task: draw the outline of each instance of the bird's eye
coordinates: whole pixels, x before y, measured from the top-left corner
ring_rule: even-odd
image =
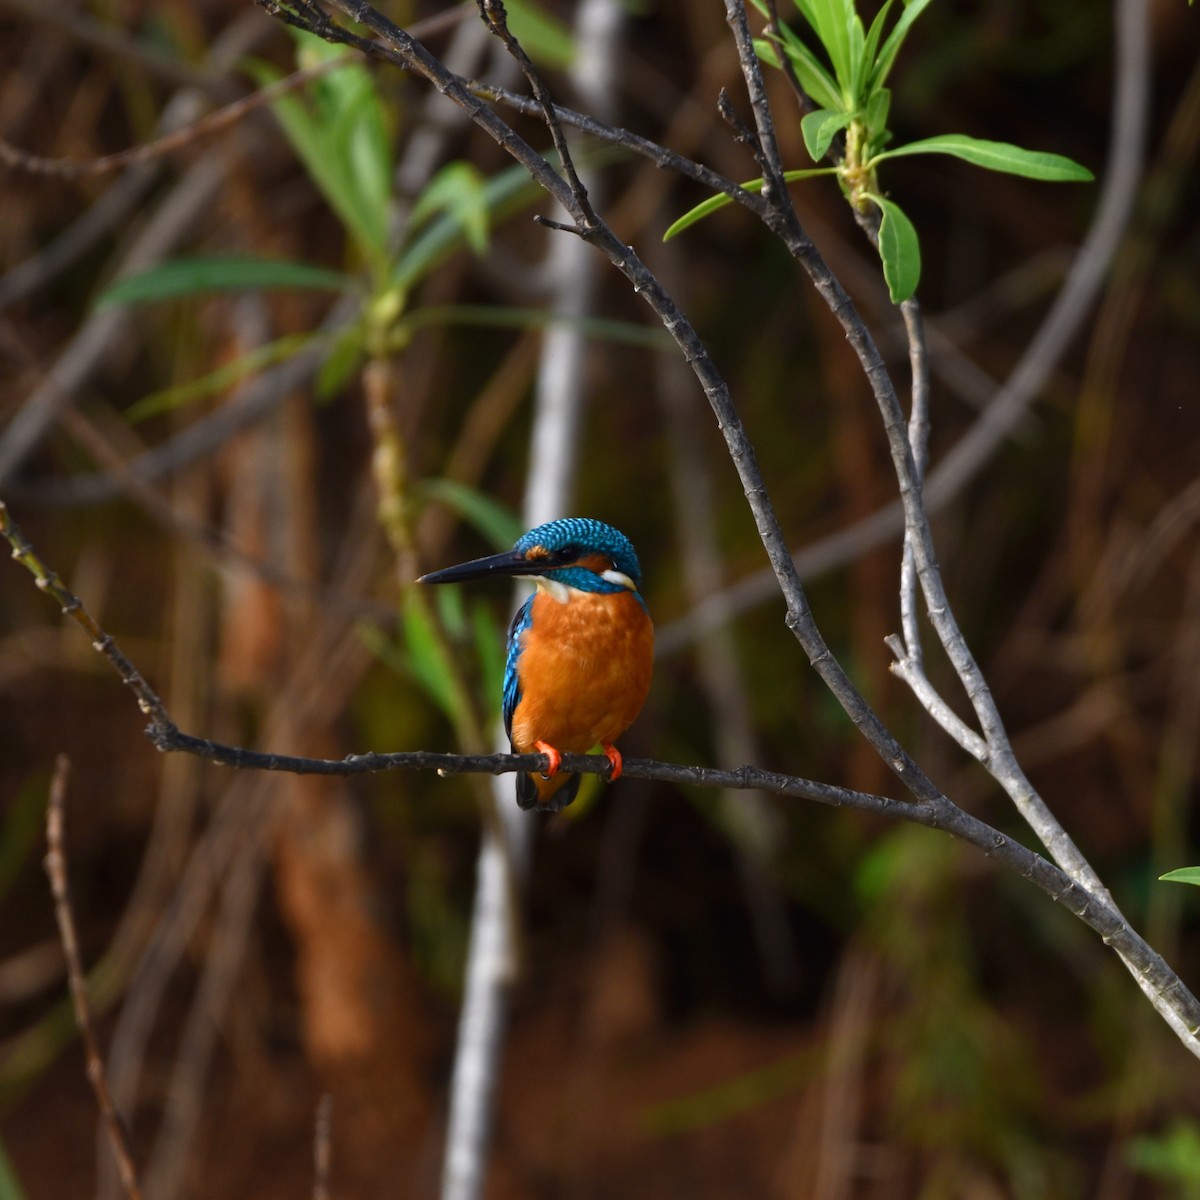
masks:
[[[572,563],[578,559],[580,552],[579,547],[573,544],[569,544],[556,550],[553,555],[556,562],[562,564]]]

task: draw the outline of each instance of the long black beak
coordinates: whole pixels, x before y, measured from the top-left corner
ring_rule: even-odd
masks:
[[[528,561],[521,552],[512,550],[477,559],[423,575],[417,582],[427,584],[456,583],[483,577],[500,575],[515,576],[544,574],[547,568],[545,562]]]

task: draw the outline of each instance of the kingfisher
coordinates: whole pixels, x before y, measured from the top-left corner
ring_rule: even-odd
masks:
[[[652,676],[653,628],[641,591],[640,561],[630,540],[616,528],[591,518],[572,517],[552,521],[528,531],[507,551],[426,574],[418,582],[434,585],[498,575],[530,577],[537,588],[516,613],[509,630],[502,702],[505,727],[514,753],[544,753],[549,761],[546,773],[518,773],[516,792],[520,808],[557,812],[572,803],[579,789],[580,777],[559,772],[562,752],[585,753],[599,744],[611,765],[610,782],[621,775],[623,758],[613,742],[630,726],[644,705]]]

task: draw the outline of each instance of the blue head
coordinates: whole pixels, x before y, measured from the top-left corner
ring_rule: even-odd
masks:
[[[614,594],[626,591],[637,592],[641,585],[641,568],[636,552],[628,538],[614,527],[593,519],[573,517],[552,521],[532,529],[518,540],[511,551],[451,567],[423,576],[421,582],[432,583],[455,582],[491,574],[524,575],[585,592]]]
[[[526,572],[582,591],[608,593],[639,589],[641,585],[641,567],[635,550],[629,539],[614,527],[593,519],[576,517],[560,519],[538,526],[521,537],[513,549],[531,569]]]

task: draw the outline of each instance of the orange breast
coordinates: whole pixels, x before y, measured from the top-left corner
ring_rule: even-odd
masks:
[[[628,728],[642,708],[651,683],[654,629],[643,605],[630,592],[608,595],[573,592],[570,599],[562,603],[543,591],[535,595],[530,628],[523,633],[523,649],[517,665],[522,696],[512,716],[512,744],[522,753],[541,740],[563,751],[582,753],[601,742],[611,743]]]

